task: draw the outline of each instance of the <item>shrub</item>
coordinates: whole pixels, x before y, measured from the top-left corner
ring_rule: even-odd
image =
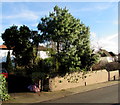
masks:
[[[119,70],[120,68],[120,63],[116,62],[111,62],[107,64],[106,67],[107,72],[108,71]]]
[[[5,77],[1,74],[0,75],[0,99],[3,101],[5,101],[9,99],[10,97],[7,90],[7,85]]]
[[[92,68],[92,70],[99,70],[106,69],[106,65],[109,63],[106,61],[100,61],[99,63],[94,65]]]
[[[10,51],[9,51],[7,56],[6,63],[6,71],[7,69],[8,73],[12,73],[13,72],[13,68],[12,61],[10,55]]]

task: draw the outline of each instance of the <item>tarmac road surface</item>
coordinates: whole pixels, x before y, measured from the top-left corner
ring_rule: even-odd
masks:
[[[72,95],[65,97],[54,100],[43,102],[46,103],[116,103],[120,102],[119,100],[118,102],[118,90],[120,91],[118,88],[118,84],[110,86],[108,86],[103,88],[97,89],[91,91],[80,93],[73,95]],[[119,105],[120,105],[120,104],[116,104]]]

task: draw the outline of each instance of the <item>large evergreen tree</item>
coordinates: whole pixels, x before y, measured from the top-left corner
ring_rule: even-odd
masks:
[[[96,57],[93,53],[93,52],[90,48],[90,40],[89,38],[90,34],[89,27],[87,27],[78,19],[77,19],[70,14],[66,8],[63,9],[58,7],[59,6],[55,6],[54,9],[54,11],[50,13],[48,17],[47,16],[43,17],[38,25],[38,30],[40,30],[41,35],[43,39],[42,40],[46,43],[52,46],[54,52],[54,56],[53,54],[51,55],[55,57],[56,70],[58,71],[59,69],[62,73],[64,72],[78,70],[89,70],[91,66],[95,63],[96,59]]]

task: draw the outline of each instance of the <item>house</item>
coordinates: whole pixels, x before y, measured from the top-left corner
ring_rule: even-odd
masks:
[[[112,52],[109,52],[103,49],[99,49],[101,50],[97,53],[99,53],[101,58],[100,57],[100,61],[109,62],[107,63],[112,62],[118,61],[117,60],[117,55]]]
[[[13,58],[12,54],[12,50],[9,50],[8,50],[6,46],[4,45],[0,45],[0,64],[2,62],[6,62],[6,59],[8,52],[9,51],[10,51],[11,58],[12,56]]]
[[[4,45],[0,45],[0,63],[5,62],[6,62],[6,59],[8,52],[9,51],[10,51],[11,58],[12,60],[14,56],[12,55],[12,51],[13,50],[8,50],[6,46]],[[37,55],[41,58],[43,59],[48,58],[47,49],[47,48],[43,46],[39,46],[38,49],[38,54]]]
[[[109,63],[116,62],[118,61],[118,59],[117,55],[112,52],[109,52],[103,49],[101,49],[97,52],[100,56],[100,59],[98,64],[96,64],[91,68],[94,70],[106,69],[106,65]]]
[[[44,59],[49,57],[48,54],[47,48],[43,46],[38,46],[38,51],[37,55],[41,58]]]
[[[113,61],[117,62],[118,60],[118,55],[112,52],[110,52],[108,53],[112,56],[113,60]]]

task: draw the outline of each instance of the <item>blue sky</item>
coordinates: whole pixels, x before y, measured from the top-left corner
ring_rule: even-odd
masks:
[[[2,18],[2,29],[0,26],[0,33],[4,32],[6,28],[7,28],[13,25],[14,24],[19,26],[24,24],[25,25],[26,25],[31,28],[29,29],[37,30],[37,25],[39,22],[41,17],[48,16],[49,12],[52,12],[55,5],[57,5],[62,8],[66,7],[73,16],[80,19],[85,25],[90,27],[91,35],[91,39],[92,47],[96,48],[101,47],[109,51],[117,52],[118,51],[117,47],[118,48],[117,44],[118,44],[117,40],[118,32],[118,2],[2,2],[0,6],[0,10],[2,10],[2,16],[0,15],[1,20]],[[0,43],[1,45],[3,41],[0,38]]]

